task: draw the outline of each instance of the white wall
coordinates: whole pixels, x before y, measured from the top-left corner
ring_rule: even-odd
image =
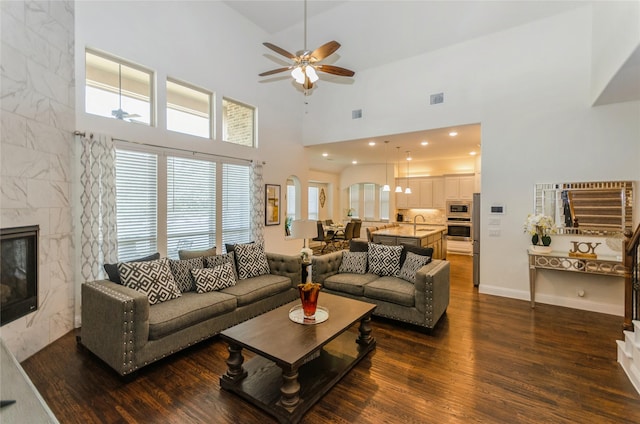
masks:
[[[609,180],[639,180],[638,160],[640,152],[640,102],[631,102],[591,108],[591,48],[592,22],[591,7],[585,7],[489,36],[359,73],[353,86],[324,86],[316,92],[305,119],[305,143],[309,144],[442,127],[449,125],[481,122],[482,128],[482,184],[483,204],[504,203],[508,212],[500,220],[500,237],[489,237],[486,223],[489,218],[486,207],[482,210],[481,291],[528,300],[528,270],[526,249],[530,241],[523,231],[523,223],[533,204],[533,185],[539,182]],[[584,276],[578,280],[567,273],[554,272],[542,276],[538,292],[538,299],[550,303],[618,314],[622,314],[622,280],[613,278],[602,282],[596,277]],[[447,101],[442,107],[428,108],[428,93],[444,90]],[[420,76],[407,84],[405,69],[420,70]],[[363,118],[354,122],[347,111],[363,108]],[[582,287],[587,295],[580,299],[576,294]],[[564,237],[557,236],[554,242],[562,246]]]
[[[74,32],[74,1],[43,1],[37,2],[1,1],[2,73],[1,80],[2,92],[1,117],[0,226],[4,228],[33,225],[39,225],[38,310],[3,326],[0,331],[2,339],[20,362],[73,329],[74,292],[72,212],[71,203],[73,132],[75,128],[73,48]]]

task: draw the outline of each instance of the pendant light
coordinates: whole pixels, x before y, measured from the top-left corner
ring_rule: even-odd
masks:
[[[400,171],[399,166],[399,151],[400,147],[396,147],[397,149],[397,154],[396,167],[398,170],[398,183],[399,183],[399,175]],[[403,191],[400,185],[398,184],[396,187],[395,190],[396,193],[402,193]]]
[[[412,192],[409,186],[409,163],[411,159],[409,150],[408,152],[407,150],[407,159],[406,157],[407,163],[407,172],[406,176],[407,182],[407,186],[404,193],[407,194],[411,194]]]
[[[390,191],[390,187],[388,184],[388,173],[387,154],[387,144],[390,142],[387,140],[384,141],[385,145],[385,184],[382,189],[383,192],[388,192]]]

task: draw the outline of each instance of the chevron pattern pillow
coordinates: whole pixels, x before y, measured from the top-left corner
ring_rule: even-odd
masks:
[[[123,285],[138,291],[147,295],[151,305],[177,298],[181,296],[169,265],[167,257],[158,260],[142,262],[137,262],[119,263],[118,268]]]
[[[418,255],[412,252],[406,252],[406,258],[402,267],[399,274],[399,277],[407,281],[415,284],[416,272],[423,266],[430,262],[430,257],[426,256]]]
[[[226,262],[212,268],[192,269],[191,272],[195,280],[197,293],[204,293],[212,291],[217,291],[229,287],[234,286],[236,282],[233,263],[229,262]]]
[[[239,279],[241,280],[271,273],[270,269],[262,243],[249,243],[247,244],[239,244],[235,245],[234,251]]]
[[[346,273],[365,274],[367,269],[367,252],[352,252],[344,251],[342,255],[342,261],[339,268],[338,273]]]
[[[381,276],[397,276],[400,270],[400,258],[402,250],[402,246],[391,246],[369,243],[368,248],[369,272]]]
[[[196,257],[196,258],[181,260],[169,260],[169,264],[178,288],[182,292],[193,291],[196,289],[194,280],[190,271],[195,268],[204,268],[204,261],[202,257]]]

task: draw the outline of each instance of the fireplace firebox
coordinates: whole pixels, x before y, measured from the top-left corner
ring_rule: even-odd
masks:
[[[0,229],[0,325],[4,325],[37,310],[38,306],[38,249],[39,225],[31,226]]]

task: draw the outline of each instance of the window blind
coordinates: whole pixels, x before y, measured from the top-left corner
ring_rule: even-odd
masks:
[[[126,261],[157,253],[157,155],[149,153],[136,152],[116,149],[116,183],[117,199],[118,261]]]
[[[375,215],[376,198],[376,185],[369,183],[365,183],[363,193],[364,191],[364,213],[360,216],[366,219],[374,219]]]
[[[172,258],[178,258],[178,250],[207,249],[215,246],[216,234],[215,212],[216,206],[216,166],[214,162],[176,157],[167,157],[167,255]]]
[[[317,187],[308,187],[308,220],[318,220],[319,214],[319,204],[318,199],[319,195],[319,191]]]
[[[223,163],[222,190],[222,240],[223,244],[245,243],[251,241],[251,227],[250,170],[249,166]]]

